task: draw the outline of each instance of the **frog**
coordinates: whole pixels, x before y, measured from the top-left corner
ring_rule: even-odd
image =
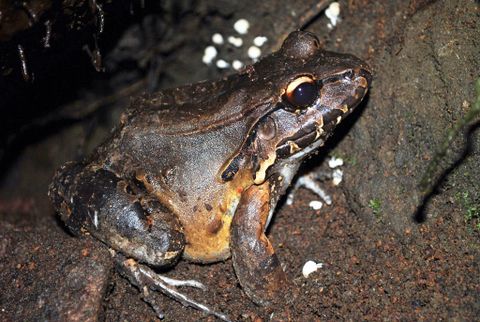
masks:
[[[293,286],[284,271],[266,232],[279,199],[287,190],[304,159],[319,149],[333,133],[338,124],[357,107],[367,94],[372,80],[372,72],[367,63],[352,55],[322,50],[318,37],[307,31],[294,31],[289,34],[279,50],[234,74],[215,81],[204,81],[136,97],[120,118],[119,124],[108,139],[90,155],[78,162],[68,162],[57,171],[49,188],[49,196],[63,223],[75,235],[90,235],[104,243],[122,257],[119,264],[127,278],[140,288],[163,283],[150,268],[171,268],[180,260],[206,264],[231,259],[236,276],[243,291],[255,304],[263,306],[282,305]],[[177,299],[228,321],[226,316],[183,296],[169,294]]]

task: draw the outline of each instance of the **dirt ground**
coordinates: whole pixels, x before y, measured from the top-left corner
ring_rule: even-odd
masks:
[[[326,161],[332,156],[343,158],[343,180],[338,187],[327,180],[322,184],[333,198],[333,204],[314,211],[308,203],[319,198],[303,188],[298,192],[292,205],[282,202],[267,233],[288,275],[300,290],[289,309],[293,321],[370,320],[406,321],[419,320],[476,321],[480,315],[480,136],[478,120],[470,126],[466,137],[458,137],[442,162],[435,193],[424,201],[417,188],[420,178],[448,129],[466,113],[474,99],[473,83],[480,75],[480,11],[478,2],[470,1],[340,1],[342,21],[331,31],[327,26],[328,20],[323,14],[313,18],[307,29],[317,33],[326,49],[352,53],[368,61],[374,69],[375,77],[368,99],[338,130],[327,145],[302,168],[302,172],[317,171],[332,172]],[[140,20],[143,28],[126,29],[134,39],[140,34],[159,57],[146,68],[128,69],[118,53],[105,60],[115,72],[82,74],[60,99],[48,92],[36,97],[36,91],[45,91],[44,85],[21,86],[25,92],[15,92],[17,81],[13,81],[1,112],[13,111],[3,120],[0,192],[0,321],[156,321],[155,312],[142,299],[138,290],[116,272],[108,248],[90,238],[76,238],[67,232],[53,210],[46,195],[48,185],[56,168],[67,160],[81,159],[106,137],[131,96],[149,88],[153,90],[222,75],[225,71],[210,68],[201,63],[204,48],[216,30],[228,34],[232,23],[241,17],[252,21],[252,32],[244,38],[246,42],[261,34],[271,39],[262,50],[272,50],[290,30],[298,28],[298,17],[310,10],[314,1],[265,2],[255,6],[251,0],[236,5],[203,1],[172,6],[167,0],[164,7],[155,13],[163,19]],[[235,276],[231,260],[202,266],[181,260],[174,268],[162,273],[175,278],[196,279],[206,284],[207,291],[182,289],[185,294],[226,314],[234,321],[276,321],[275,310],[255,306],[242,291]],[[155,297],[167,321],[216,321],[211,317],[186,307],[158,293]],[[308,259],[324,265],[306,279],[302,274],[302,267]],[[231,48],[222,53],[230,61],[241,53]],[[35,108],[39,109],[36,117],[21,117]],[[75,69],[92,68],[87,59]],[[157,36],[153,30],[161,35],[162,44],[154,44]],[[51,87],[66,81],[52,79]]]

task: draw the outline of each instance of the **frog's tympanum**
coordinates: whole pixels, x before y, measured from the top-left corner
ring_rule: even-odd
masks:
[[[181,258],[200,263],[213,263],[231,257],[236,275],[245,293],[258,305],[271,305],[282,297],[289,284],[265,232],[278,199],[286,190],[304,158],[321,146],[339,124],[365,96],[372,78],[367,64],[353,56],[320,50],[318,40],[312,33],[299,31],[290,34],[278,51],[236,74],[217,81],[208,81],[162,91],[137,99],[121,118],[120,124],[111,137],[83,162],[69,162],[58,170],[50,189],[50,196],[67,227],[75,234],[87,232],[130,259],[155,267],[173,265]]]

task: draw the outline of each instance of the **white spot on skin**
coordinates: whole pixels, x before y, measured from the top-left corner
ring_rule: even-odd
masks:
[[[343,178],[343,171],[339,169],[335,169],[332,174],[332,181],[333,185],[337,186],[342,182]]]
[[[219,33],[216,33],[212,35],[212,42],[215,44],[220,45],[224,44],[224,40],[223,36]]]
[[[310,274],[318,270],[318,269],[323,267],[323,263],[317,263],[313,261],[309,260],[304,265],[302,269],[302,273],[305,278],[308,278]]]
[[[209,46],[205,48],[204,54],[202,58],[202,62],[208,65],[210,64],[217,55],[217,49],[213,46]]]
[[[243,66],[244,68],[244,64],[241,61],[237,60],[235,60],[232,62],[232,66],[234,70],[240,70]]]
[[[328,166],[333,169],[343,165],[344,163],[343,159],[332,156],[328,162]]]
[[[229,36],[227,39],[229,43],[236,47],[241,47],[243,45],[243,41],[242,38],[239,37]]]
[[[247,53],[249,58],[253,59],[251,60],[256,60],[261,56],[261,52],[260,48],[259,48],[255,46],[252,46],[248,48],[248,52]]]
[[[264,36],[258,36],[254,38],[253,43],[255,46],[260,47],[262,46],[267,42],[268,38]]]
[[[330,22],[331,23],[327,24],[328,28],[333,29],[337,24],[340,20],[340,6],[338,2],[332,2],[329,7],[325,10],[325,14],[330,21]]]
[[[222,59],[218,59],[220,60],[217,60],[216,65],[218,68],[223,69],[227,68],[231,65],[229,63]]]
[[[322,202],[317,200],[314,200],[309,203],[309,207],[313,209],[314,210],[318,210],[322,208],[323,207],[323,203]]]
[[[337,125],[341,122],[342,118],[341,116],[338,116],[336,120],[336,125]]]
[[[249,22],[245,19],[240,19],[236,21],[233,26],[235,30],[235,31],[242,35],[247,33],[250,26]]]

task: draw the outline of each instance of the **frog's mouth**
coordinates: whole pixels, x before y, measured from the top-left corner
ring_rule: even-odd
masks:
[[[366,95],[372,77],[369,71],[361,69],[357,71],[332,77],[323,81],[322,88],[325,92],[322,96],[328,97],[323,100],[320,97],[317,109],[322,111],[321,115],[300,128],[295,134],[282,140],[277,146],[276,151],[278,158],[285,158],[293,155],[299,153],[303,155],[313,149],[304,150],[316,142],[315,148],[321,146],[326,139],[332,134],[333,130],[341,121],[345,117],[353,111],[360,103]],[[333,93],[338,92],[341,88],[345,99],[339,99]],[[350,90],[345,90],[345,77],[348,77]]]

